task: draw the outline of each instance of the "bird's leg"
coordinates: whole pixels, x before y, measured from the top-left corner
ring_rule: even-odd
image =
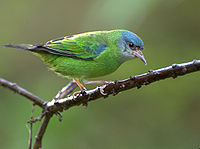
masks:
[[[81,90],[82,91],[76,91],[73,95],[73,100],[75,96],[82,94],[84,94],[84,92],[86,89],[79,81],[77,78],[73,78],[73,80],[74,80]],[[87,107],[88,105],[87,101],[86,103],[83,103],[83,105]]]
[[[81,84],[77,78],[73,78],[73,79],[77,84],[80,88],[82,90],[86,90],[86,88]]]
[[[100,80],[96,80],[94,81],[86,81],[83,83],[88,84],[102,84],[106,85],[107,84],[114,83],[114,81],[110,81]]]

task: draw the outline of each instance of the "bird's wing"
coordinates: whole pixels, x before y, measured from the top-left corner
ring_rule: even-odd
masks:
[[[68,36],[60,38],[59,38],[55,40],[52,40],[43,45],[41,45],[41,50],[44,51],[54,54],[64,56],[80,59],[90,60],[94,59],[100,55],[107,47],[107,46],[104,42],[96,40],[96,38],[90,38],[92,37],[87,38],[83,38],[79,37],[74,38],[73,36]]]

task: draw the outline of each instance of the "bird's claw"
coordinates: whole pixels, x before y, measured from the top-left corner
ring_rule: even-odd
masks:
[[[104,90],[107,85],[104,85],[99,88],[100,93],[104,96],[107,96],[107,93],[104,92]]]
[[[80,97],[82,94],[82,96],[86,95],[86,91],[84,90],[80,90],[82,91],[76,91],[73,95],[73,99],[71,100],[75,100],[75,97]],[[83,103],[82,105],[87,107],[88,106],[88,102]]]

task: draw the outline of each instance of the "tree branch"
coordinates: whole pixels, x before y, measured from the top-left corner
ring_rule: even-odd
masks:
[[[106,97],[111,94],[115,95],[121,92],[135,87],[139,88],[143,85],[147,85],[154,82],[168,78],[172,77],[173,78],[180,76],[200,70],[200,60],[193,60],[193,61],[185,63],[179,64],[174,64],[171,66],[155,70],[151,70],[147,73],[129,77],[131,78],[121,81],[115,81],[114,83],[110,83],[106,85],[98,87],[92,90],[85,91],[85,93],[81,95],[74,98],[72,96],[62,99],[58,100],[54,100],[54,99],[50,102],[47,103],[47,107],[48,111],[54,112],[61,111],[65,110],[73,106],[74,106],[87,103],[87,102],[95,100],[101,97]]]
[[[72,97],[74,96],[70,96],[66,98],[63,98],[77,86],[74,82],[70,82],[67,86],[62,89],[51,102],[46,102],[41,99],[38,97],[27,91],[16,84],[0,78],[0,85],[1,85],[10,89],[23,96],[24,96],[30,100],[35,104],[43,108],[43,112],[41,116],[40,117],[36,119],[32,119],[31,123],[32,122],[39,120],[44,116],[45,117],[38,133],[36,137],[35,138],[35,142],[33,148],[36,149],[41,148],[42,140],[43,136],[45,132],[50,119],[51,119],[52,115],[59,112],[81,104],[85,105],[87,102],[95,100],[104,97],[104,98],[111,94],[115,95],[121,92],[135,87],[139,88],[144,85],[148,85],[151,83],[168,78],[172,77],[173,78],[197,71],[200,71],[200,60],[195,60],[190,62],[179,64],[174,64],[171,66],[155,70],[151,70],[147,73],[142,74],[140,75],[132,76],[128,79],[120,81],[111,82],[111,81],[107,84],[96,88],[92,90],[88,90],[84,92],[78,96]]]
[[[0,85],[1,85],[12,90],[13,91],[25,97],[30,100],[37,105],[43,108],[46,102],[41,99],[35,95],[19,86],[15,83],[12,83],[2,78],[0,78]]]
[[[40,149],[42,146],[42,139],[44,134],[46,130],[51,117],[52,117],[53,114],[51,113],[46,113],[45,117],[40,128],[38,133],[35,138],[35,142],[33,148],[34,149]]]

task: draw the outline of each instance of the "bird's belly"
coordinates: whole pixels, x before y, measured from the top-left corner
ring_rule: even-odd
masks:
[[[57,72],[58,73],[64,75],[62,76],[81,78],[81,79],[88,78],[92,78],[106,75],[113,72],[118,68],[120,64],[119,65],[117,61],[109,60],[111,59],[105,60],[86,60],[76,59],[65,57],[60,57],[58,58],[50,63],[49,63],[51,67],[52,70]]]

